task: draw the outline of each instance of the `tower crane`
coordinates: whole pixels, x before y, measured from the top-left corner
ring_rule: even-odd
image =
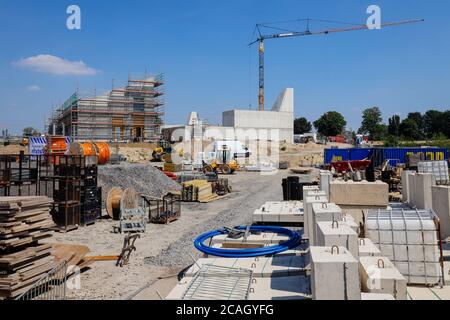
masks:
[[[325,30],[311,31],[309,29],[309,22],[313,19],[305,19],[307,22],[307,26],[305,31],[297,32],[299,31],[293,31],[277,28],[270,27],[265,24],[256,24],[256,30],[258,31],[258,35],[257,39],[249,44],[249,47],[256,43],[259,43],[258,49],[259,53],[259,82],[258,105],[258,110],[264,111],[265,99],[265,83],[264,60],[265,48],[264,44],[265,40],[304,36],[325,35],[336,33],[364,30],[371,30],[367,24],[359,25],[354,25],[350,27],[342,28],[337,28]],[[396,22],[382,23],[381,28],[397,26],[414,23],[423,22],[425,19],[414,19],[410,20],[405,20]],[[260,31],[262,27],[276,29],[285,31],[284,33],[264,34]]]

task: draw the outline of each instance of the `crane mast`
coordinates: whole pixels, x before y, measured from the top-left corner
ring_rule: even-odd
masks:
[[[335,33],[365,30],[372,30],[366,25],[358,25],[350,27],[315,31],[311,32],[309,29],[309,18],[308,21],[308,26],[306,30],[301,32],[292,32],[263,35],[261,32],[260,27],[266,27],[265,25],[259,24],[256,25],[259,35],[257,39],[248,45],[250,46],[256,43],[259,43],[258,49],[259,55],[259,81],[258,104],[258,110],[264,111],[265,107],[265,59],[265,40],[272,39],[276,39],[301,36],[324,35]],[[407,20],[382,24],[380,28],[423,22],[425,19],[416,19],[412,20]]]

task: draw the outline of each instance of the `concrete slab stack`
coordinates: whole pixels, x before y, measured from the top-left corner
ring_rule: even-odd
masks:
[[[310,239],[310,245],[312,246],[316,245],[317,241],[317,222],[326,222],[341,221],[343,220],[342,211],[339,206],[333,203],[313,203],[312,206],[312,223],[308,225],[309,229],[308,234],[314,235]]]
[[[247,239],[241,238],[236,239],[230,238],[226,234],[215,236],[211,239],[211,244],[247,244],[249,245],[254,244],[258,244],[263,246],[266,245],[273,245],[281,243],[289,240],[289,237],[285,235],[281,235],[274,233],[262,233],[260,234],[250,234]]]
[[[336,245],[344,247],[352,254],[355,259],[359,259],[359,250],[358,237],[357,233],[348,226],[340,222],[336,221],[331,222],[327,221],[328,222],[317,222],[317,229],[316,240],[315,245],[325,247],[329,247],[333,245]]]
[[[370,293],[379,293],[390,294],[397,300],[407,300],[407,281],[388,258],[382,257],[360,257],[360,268],[361,284],[363,292]]]
[[[358,262],[346,248],[336,246],[332,247],[310,247],[311,257],[311,280],[312,296],[314,300],[361,300],[361,294],[358,270]]]
[[[252,218],[254,224],[272,223],[290,225],[300,225],[304,220],[303,207],[303,203],[299,201],[288,201],[284,202],[268,202],[261,207],[261,208],[254,211]]]
[[[433,210],[438,216],[440,220],[441,232],[441,236],[443,240],[450,237],[450,186],[432,186],[432,202]]]

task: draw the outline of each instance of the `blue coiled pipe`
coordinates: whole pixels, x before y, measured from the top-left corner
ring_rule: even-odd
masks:
[[[301,237],[299,233],[285,228],[270,226],[252,226],[249,231],[283,234],[288,236],[289,240],[278,245],[270,246],[261,248],[239,249],[223,249],[210,247],[204,244],[205,241],[217,235],[228,234],[228,230],[224,229],[220,229],[203,234],[195,239],[194,244],[197,249],[205,254],[220,257],[235,258],[258,257],[277,254],[297,247],[301,241]],[[234,229],[245,231],[248,227],[241,226]]]

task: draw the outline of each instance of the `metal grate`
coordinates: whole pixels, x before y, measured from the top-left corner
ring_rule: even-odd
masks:
[[[46,274],[38,281],[26,292],[17,298],[15,300],[66,300],[67,282],[67,265],[65,261]]]
[[[183,295],[181,300],[248,300],[248,299],[253,271],[247,269],[216,266],[209,264],[205,264],[196,275]]]
[[[421,173],[428,173],[433,174],[435,178],[438,185],[445,185],[449,183],[449,174],[448,165],[447,161],[423,161],[418,163],[418,172]]]
[[[442,245],[440,239],[440,220],[432,210],[412,210],[396,209],[394,210],[369,210],[366,217],[365,224],[365,228],[366,236],[372,240],[379,248],[383,256],[387,256],[407,279],[409,284],[416,284],[415,279],[420,278],[424,278],[424,284],[429,285],[434,285],[438,282],[444,283],[444,273],[443,266]],[[412,250],[421,251],[423,259],[419,260],[412,258]],[[376,221],[376,226],[371,225]],[[385,237],[382,241],[382,233]],[[440,275],[436,271],[440,269]],[[433,222],[431,227],[429,221]],[[416,239],[413,242],[411,238]],[[412,226],[416,223],[416,227]]]

